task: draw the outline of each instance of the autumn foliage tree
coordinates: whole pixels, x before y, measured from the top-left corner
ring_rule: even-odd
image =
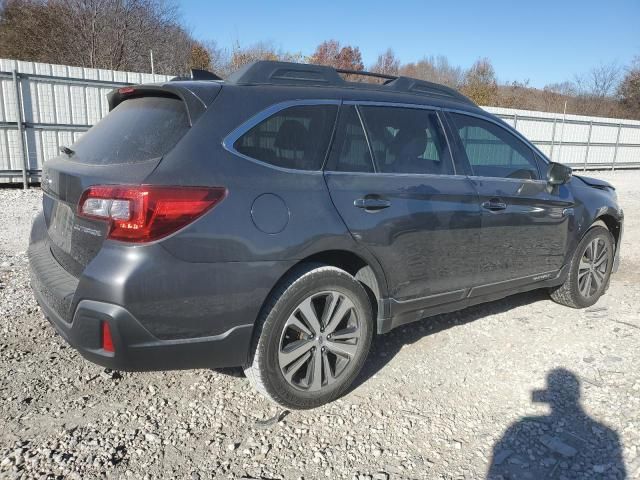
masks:
[[[492,105],[498,93],[498,87],[494,69],[489,59],[484,58],[476,61],[465,75],[461,91],[479,105]]]
[[[211,56],[207,48],[203,45],[199,43],[194,43],[192,46],[190,55],[189,60],[189,68],[207,70],[211,70]]]
[[[181,21],[177,0],[0,0],[0,58],[117,70],[151,72],[150,50],[153,50],[155,72],[170,75],[188,75],[191,68],[208,69],[223,77],[249,63],[259,60],[274,60],[311,63],[330,66],[338,69],[360,71],[364,69],[362,54],[357,46],[341,43],[337,40],[328,40],[319,44],[309,57],[277,48],[270,42],[261,42],[241,46],[239,40],[229,48],[220,48],[217,43],[194,38]],[[527,81],[514,81],[498,83],[495,71],[489,59],[479,59],[467,70],[453,64],[444,56],[425,56],[419,60],[402,64],[392,49],[388,49],[377,56],[376,62],[369,68],[374,72],[390,75],[404,75],[449,86],[460,90],[478,104],[554,112],[563,112],[590,115],[640,119],[640,56],[625,72],[618,63],[603,63],[569,81],[546,86],[542,89],[530,87]],[[345,79],[380,83],[380,79],[346,74]]]
[[[349,45],[341,46],[339,42],[335,40],[328,40],[320,44],[308,59],[309,63],[330,66],[339,69],[354,70],[359,71],[364,70],[361,53],[358,47],[353,47]]]

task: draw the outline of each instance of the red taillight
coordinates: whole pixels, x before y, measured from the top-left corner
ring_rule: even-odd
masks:
[[[102,347],[105,351],[113,353],[115,351],[111,334],[109,323],[102,321]]]
[[[135,88],[133,87],[122,87],[118,89],[118,93],[122,95],[127,95],[131,94],[135,92]]]
[[[146,186],[93,186],[86,190],[81,197],[78,208],[78,216],[110,221],[108,238],[122,241],[139,243],[153,241],[168,235],[185,226],[212,208],[226,196],[226,189],[222,187],[180,187]]]

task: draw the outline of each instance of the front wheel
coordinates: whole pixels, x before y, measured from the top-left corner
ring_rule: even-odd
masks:
[[[558,303],[575,308],[585,308],[595,304],[607,289],[613,264],[615,249],[613,237],[607,228],[600,226],[594,226],[586,234],[578,246],[571,261],[569,272],[565,283],[550,292],[551,298]]]
[[[245,368],[245,373],[256,389],[272,401],[288,408],[301,409],[314,408],[334,400],[346,391],[362,368],[370,347],[373,331],[372,309],[368,295],[360,283],[352,276],[343,270],[329,266],[307,265],[291,273],[272,295],[259,320],[249,363]]]

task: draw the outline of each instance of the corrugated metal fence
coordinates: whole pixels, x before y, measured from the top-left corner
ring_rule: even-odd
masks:
[[[640,121],[575,115],[567,115],[543,112],[490,107],[482,107],[486,110],[502,118],[524,135],[552,160],[569,165],[576,169],[631,168],[640,168]]]
[[[100,120],[108,111],[106,95],[113,89],[122,85],[168,81],[170,76],[106,70],[0,59],[0,182],[20,181],[24,183],[39,181],[39,174],[43,164],[47,159],[58,155],[60,146],[72,144],[78,136]]]
[[[106,94],[115,87],[131,84],[168,81],[171,77],[166,76],[16,61],[0,59],[0,182],[17,181],[27,183],[38,181],[42,165],[47,159],[58,155],[60,146],[71,145],[80,134],[88,129],[108,112]],[[609,168],[640,168],[640,121],[568,115],[490,107],[484,108],[499,116],[519,130],[552,159],[580,169]]]

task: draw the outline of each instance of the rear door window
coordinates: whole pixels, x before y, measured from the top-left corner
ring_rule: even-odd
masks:
[[[129,99],[121,103],[98,123],[82,136],[71,148],[75,152],[70,159],[81,163],[101,165],[134,163],[161,157],[168,152],[189,129],[189,124],[186,109],[182,101],[176,98],[164,97],[141,97]]]
[[[424,109],[397,107],[375,106],[362,106],[360,107],[371,145],[378,173],[432,174],[449,175],[454,174],[454,168],[445,135],[436,112]]]
[[[234,144],[234,149],[242,155],[279,167],[303,170],[321,170],[329,144],[338,109],[337,105],[299,105],[284,109],[262,121],[238,138]]]
[[[537,166],[532,149],[510,132],[492,122],[468,115],[451,113],[452,118],[474,175],[478,176],[519,179],[538,179],[539,175]]]

